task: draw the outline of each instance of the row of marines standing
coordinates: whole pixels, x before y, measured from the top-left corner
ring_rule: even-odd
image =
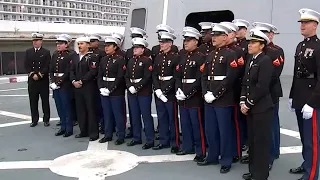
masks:
[[[29,51],[34,51],[33,58],[41,49],[45,52],[39,54],[39,67],[26,63],[27,68],[29,64],[29,94],[40,88],[32,88],[33,83],[47,83],[45,76],[49,73],[51,81],[50,87],[54,90],[54,96],[61,122],[61,129],[56,135],[70,136],[73,132],[72,128],[71,103],[72,94],[69,88],[73,85],[78,119],[81,132],[75,137],[79,138],[89,136],[92,141],[99,138],[97,119],[103,115],[105,124],[105,137],[98,141],[102,143],[112,140],[114,126],[116,126],[118,139],[115,144],[119,145],[124,143],[126,118],[125,105],[125,90],[128,89],[128,97],[131,131],[134,139],[126,145],[131,146],[142,143],[141,134],[141,114],[143,119],[147,141],[142,149],[163,149],[171,146],[171,152],[181,155],[196,153],[195,161],[200,165],[221,163],[221,173],[226,173],[230,171],[232,162],[241,156],[241,147],[247,144],[246,135],[246,127],[248,127],[249,144],[250,150],[249,167],[250,173],[244,175],[244,179],[267,179],[273,160],[279,157],[280,136],[278,111],[279,107],[279,99],[282,95],[281,84],[279,78],[284,64],[284,54],[282,49],[272,43],[273,36],[277,31],[274,26],[266,23],[253,23],[254,28],[250,34],[251,53],[244,37],[249,24],[247,21],[238,19],[231,22],[223,22],[218,24],[208,23],[200,23],[204,43],[198,48],[198,44],[201,34],[195,28],[185,27],[183,31],[184,41],[184,49],[178,53],[176,47],[172,45],[175,38],[173,29],[166,25],[157,26],[160,45],[154,47],[151,51],[147,49],[148,43],[143,37],[147,34],[140,28],[131,28],[133,47],[125,53],[120,50],[121,37],[113,36],[105,38],[105,52],[97,50],[89,52],[90,42],[90,37],[82,37],[77,39],[79,50],[79,54],[67,51],[68,43],[72,40],[66,35],[60,35],[57,39],[57,45],[58,51],[54,53],[50,67],[48,71],[43,70],[47,62],[42,60],[48,56],[48,52],[44,48],[33,48]],[[154,127],[151,115],[152,87],[154,91],[159,125],[159,144],[154,147]],[[180,148],[178,114],[177,103],[179,107],[183,140]],[[50,107],[44,104],[44,118],[45,126],[49,126],[48,111]],[[36,126],[39,116],[34,115],[32,126]],[[30,102],[32,115],[36,114],[34,108],[30,95]],[[34,36],[35,42],[42,37],[37,32]],[[294,173],[302,171],[301,168],[290,170]],[[310,10],[304,10],[301,14],[305,16]],[[97,105],[100,99],[102,106],[102,111]],[[205,136],[209,147],[207,156]],[[65,43],[64,51],[58,48]],[[72,54],[64,57],[63,53]],[[99,90],[101,96],[97,97]],[[238,39],[235,43],[236,34]]]

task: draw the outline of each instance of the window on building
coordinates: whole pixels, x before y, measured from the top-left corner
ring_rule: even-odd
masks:
[[[1,53],[2,65],[2,73],[5,75],[11,75],[15,74],[15,66],[16,68],[15,59],[15,53],[13,52],[3,52]]]
[[[4,11],[8,11],[8,6],[7,5],[3,5],[3,9]]]
[[[27,9],[28,13],[32,13],[32,8],[30,7],[28,7],[28,11]]]
[[[16,15],[12,15],[12,19],[15,20],[17,19]]]
[[[131,23],[131,27],[138,27],[144,29],[145,29],[146,13],[146,9],[144,8],[140,8],[138,9],[134,9],[132,12]]]
[[[46,9],[42,9],[42,14],[46,14]]]
[[[17,12],[17,10],[16,6],[12,6],[12,12]]]

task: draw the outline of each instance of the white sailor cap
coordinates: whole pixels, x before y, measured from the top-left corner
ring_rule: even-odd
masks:
[[[200,22],[199,25],[201,28],[201,30],[211,30],[214,23],[210,22]]]
[[[36,32],[37,33],[32,33],[31,36],[33,40],[42,40],[44,36],[43,34]]]
[[[157,32],[166,31],[164,32],[174,33],[174,29],[169,26],[165,24],[159,24],[158,26],[157,24],[156,30],[157,28]]]
[[[148,42],[143,38],[137,37],[135,38],[133,38],[132,41],[132,45],[135,47],[142,47],[140,46],[147,47],[148,46]]]
[[[253,24],[252,22],[252,25],[255,29],[259,29],[261,31],[265,31],[269,32],[278,33],[277,29],[274,25],[267,23],[258,22],[254,22]]]
[[[235,19],[231,22],[233,23],[237,26],[239,27],[243,27],[247,28],[251,25],[250,24],[248,21],[241,19]]]
[[[110,44],[115,43],[117,45],[121,44],[120,43],[120,41],[117,37],[111,36],[107,36],[105,39],[105,44]]]
[[[270,42],[270,40],[265,33],[264,34],[261,30],[254,28],[250,30],[250,34],[248,40],[253,41],[257,41],[266,42],[266,44],[269,44]]]
[[[167,32],[159,32],[160,38],[161,39],[158,41],[163,42],[170,40],[173,41],[177,38],[176,37],[173,33]]]
[[[86,36],[81,36],[83,37],[78,37],[76,40],[76,42],[83,42],[90,43],[90,37]]]
[[[56,36],[56,41],[71,42],[72,40],[71,36],[67,34],[61,34]]]
[[[131,34],[138,34],[144,36],[146,35],[146,31],[140,28],[135,27],[131,27],[130,30]]]
[[[212,34],[217,35],[219,35],[226,34],[226,35],[232,32],[232,30],[224,24],[218,23],[220,24],[215,24],[212,29]]]
[[[114,32],[113,34],[112,32],[112,37],[118,38],[120,41],[123,41],[124,37],[124,35],[119,33]]]
[[[100,41],[102,39],[100,35],[96,34],[92,34],[89,36],[90,40],[96,40]]]
[[[320,13],[311,9],[304,8],[299,10],[300,16],[301,16],[299,21],[297,22],[313,21],[318,22],[319,24],[320,14]]]
[[[190,39],[194,38],[198,40],[199,40],[199,39],[201,36],[200,32],[196,29],[192,27],[184,27],[182,34],[183,34],[184,39]]]
[[[225,26],[232,30],[232,31],[237,32],[239,29],[239,27],[233,23],[231,22],[221,22],[220,24]]]

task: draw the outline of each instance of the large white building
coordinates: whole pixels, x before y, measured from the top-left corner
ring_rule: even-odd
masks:
[[[93,24],[97,25],[118,26],[125,26],[128,16],[131,3],[131,0],[0,0],[0,20],[25,21],[39,21],[62,22],[73,24]]]

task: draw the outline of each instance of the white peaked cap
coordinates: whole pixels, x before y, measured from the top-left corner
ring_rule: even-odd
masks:
[[[221,33],[228,34],[232,32],[232,30],[224,24],[218,23],[220,24],[215,24],[212,29],[212,34],[215,34],[215,32],[219,32]]]
[[[270,40],[265,33],[264,34],[261,30],[254,28],[250,30],[249,40],[264,41],[268,42],[266,43],[269,44],[270,42]]]
[[[268,23],[257,22],[253,22],[255,23],[252,23],[252,25],[255,29],[259,29],[261,31],[265,31],[277,33],[278,32],[277,28],[273,25]]]
[[[176,36],[173,34],[169,32],[159,32],[160,38],[161,39],[167,39],[172,40],[172,41],[176,39]]]
[[[232,31],[237,32],[239,29],[239,27],[233,23],[231,22],[221,22],[220,24],[225,26],[232,30]]]
[[[192,27],[184,27],[183,33],[182,33],[184,37],[191,37],[197,39],[199,39],[201,36],[200,32],[196,29]]]
[[[135,37],[137,38],[133,38],[132,40],[132,44],[133,46],[138,45],[146,47],[148,46],[148,42],[143,38]]]
[[[44,35],[40,33],[36,32],[37,33],[32,33],[31,35],[32,39],[43,39]]]
[[[210,29],[211,30],[214,23],[210,22],[200,22],[199,25],[200,26],[202,30],[206,30]]]
[[[146,35],[146,31],[140,28],[135,27],[131,27],[130,30],[131,34],[141,34],[139,35],[145,36]]]
[[[89,36],[90,40],[101,40],[102,39],[100,35],[96,34],[92,34]]]
[[[247,21],[242,19],[235,19],[231,22],[233,23],[237,26],[240,27],[244,27],[248,28],[250,25],[251,24]]]
[[[67,34],[61,34],[56,36],[56,41],[60,41],[71,42],[72,40],[71,36]]]
[[[85,42],[90,43],[90,38],[87,36],[83,36],[78,38],[77,37],[76,42]]]
[[[169,26],[165,24],[159,24],[159,26],[158,24],[156,28],[158,33],[160,31],[165,31],[170,33],[174,33],[174,29]]]
[[[118,38],[121,42],[124,38],[124,35],[119,33],[114,32],[113,34],[112,32],[112,37]]]
[[[303,8],[304,9],[300,9],[299,12],[301,17],[300,18],[299,22],[306,21],[315,21],[319,23],[320,15],[320,13],[311,9]]]
[[[120,40],[118,38],[111,36],[107,36],[105,39],[105,43],[114,43],[118,45],[119,43],[120,45]]]

